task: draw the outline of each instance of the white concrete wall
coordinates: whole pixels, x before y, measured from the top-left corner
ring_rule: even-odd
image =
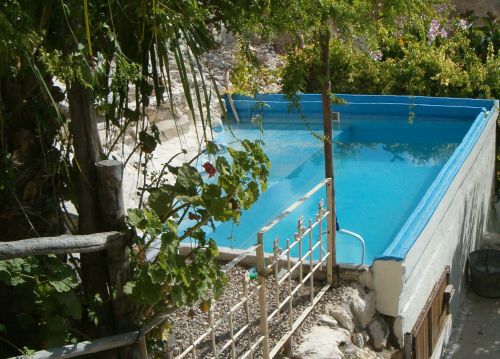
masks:
[[[381,313],[397,317],[394,327],[395,333],[402,346],[404,333],[411,331],[435,284],[448,264],[451,268],[451,282],[457,291],[451,306],[452,314],[458,306],[462,291],[465,286],[463,279],[467,254],[477,248],[479,239],[486,230],[487,218],[491,208],[492,186],[494,175],[495,151],[495,124],[497,113],[488,122],[485,129],[457,174],[431,218],[409,251],[403,262],[389,261],[375,261],[373,268],[374,272],[375,287],[377,291],[377,308]],[[396,278],[398,273],[401,274],[400,280]]]

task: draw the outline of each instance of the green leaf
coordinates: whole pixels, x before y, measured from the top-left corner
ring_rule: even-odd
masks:
[[[197,195],[193,196],[185,195],[179,195],[178,194],[177,199],[191,204],[194,206],[199,206],[203,204],[201,196]]]
[[[72,286],[71,278],[63,278],[65,279],[57,280],[49,280],[49,284],[59,293],[66,292],[72,289],[73,285]]]
[[[171,209],[172,198],[172,194],[162,189],[154,189],[150,190],[150,194],[148,199],[148,203],[151,208],[161,217],[165,216]]]
[[[141,147],[144,153],[152,153],[156,148],[158,142],[155,137],[155,136],[150,134],[145,131],[141,131],[140,133],[139,131],[139,140],[142,146]]]
[[[211,239],[208,244],[208,248],[207,249],[209,252],[213,257],[217,257],[219,253],[219,252],[218,248],[214,240]]]
[[[128,282],[124,287],[124,292],[127,294],[132,296],[138,303],[142,304],[151,305],[157,303],[162,297],[162,287],[152,282],[152,279],[150,275],[147,270],[144,270],[139,273],[137,280],[133,282]]]
[[[132,209],[128,209],[127,212],[128,221],[131,225],[140,229],[144,229],[147,222],[146,222],[143,210],[142,210],[138,208],[134,208]]]
[[[124,117],[125,117],[131,121],[137,122],[139,119],[139,117],[137,111],[129,109],[130,108],[125,108],[124,111]]]
[[[155,284],[160,284],[164,282],[166,278],[166,273],[163,268],[154,265],[150,265],[149,267],[149,271],[148,271],[151,278],[152,283]]]
[[[180,167],[178,171],[176,184],[180,185],[183,189],[193,189],[203,184],[203,181],[199,173],[195,167],[185,164]]]
[[[99,319],[97,314],[96,311],[93,310],[89,308],[87,310],[87,315],[91,323],[92,323],[97,327],[99,323]]]
[[[218,150],[218,146],[213,142],[211,141],[207,141],[207,153],[210,154],[216,154]]]
[[[21,259],[23,258],[17,258],[15,259],[0,261],[0,280],[6,284],[12,286],[17,286],[25,283],[26,282],[21,274],[28,271],[23,271],[24,267],[29,270],[31,267],[29,264],[29,258]]]
[[[13,285],[12,283],[12,279],[11,274],[6,267],[2,262],[0,262],[0,281],[7,285]]]
[[[179,285],[177,285],[172,288],[171,294],[172,302],[177,306],[182,306],[186,304],[187,302],[187,296],[185,291],[183,287]]]
[[[81,319],[82,309],[80,302],[77,295],[74,291],[67,291],[69,292],[57,293],[55,297],[56,297],[57,301],[63,306],[64,313],[68,315],[77,320]]]

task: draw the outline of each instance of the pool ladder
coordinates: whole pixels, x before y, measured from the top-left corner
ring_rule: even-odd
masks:
[[[363,237],[357,233],[344,229],[338,229],[338,232],[340,232],[351,236],[355,238],[361,243],[362,249],[361,261],[360,265],[364,264],[365,254],[365,241]],[[323,234],[326,234],[327,232],[328,231],[324,231]]]
[[[358,239],[361,244],[362,248],[362,254],[361,265],[364,264],[365,254],[365,242],[363,237],[355,232],[344,229],[339,229],[339,232],[344,233]]]

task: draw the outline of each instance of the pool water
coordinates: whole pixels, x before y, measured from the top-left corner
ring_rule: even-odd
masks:
[[[365,238],[366,246],[365,264],[369,264],[388,247],[441,169],[463,138],[470,126],[471,121],[450,119],[418,118],[411,122],[405,117],[352,117],[342,117],[342,122],[334,128],[334,148],[336,207],[340,227],[358,233]],[[263,131],[250,122],[232,126],[233,135],[228,129],[216,137],[216,143],[238,146],[234,138],[261,139],[265,142],[264,149],[271,162],[269,186],[250,210],[243,213],[239,224],[220,223],[208,237],[214,238],[219,246],[244,249],[256,244],[257,232],[324,178],[324,163],[323,144],[316,134],[321,134],[322,128],[320,121],[297,120],[286,122],[265,118],[262,125]],[[287,238],[293,239],[298,217],[303,215],[306,225],[310,218],[314,218],[319,200],[327,195],[323,189],[304,203],[266,234],[264,246],[266,252],[272,252],[273,240],[277,237],[283,249]],[[342,233],[337,233],[337,262],[342,263],[361,263],[361,247],[358,241]]]

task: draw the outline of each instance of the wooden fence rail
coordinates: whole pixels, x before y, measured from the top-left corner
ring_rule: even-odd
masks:
[[[0,242],[0,260],[24,257],[35,255],[62,254],[79,253],[88,253],[103,250],[113,246],[114,244],[118,244],[124,239],[124,235],[119,232],[114,231],[108,232],[83,235],[64,235],[53,237],[42,237],[9,242]]]
[[[104,351],[131,345],[137,342],[140,336],[139,331],[130,332],[102,338],[96,339],[89,341],[84,341],[55,348],[38,351],[29,356],[30,359],[40,359],[71,358]],[[25,359],[27,356],[18,356],[9,359]]]

